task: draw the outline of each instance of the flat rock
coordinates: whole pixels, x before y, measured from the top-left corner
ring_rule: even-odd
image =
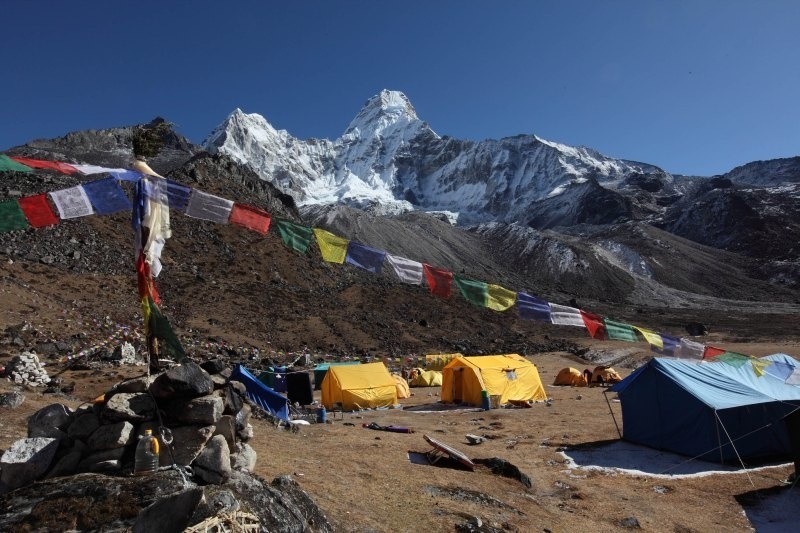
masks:
[[[114,424],[103,425],[93,432],[89,438],[87,444],[90,450],[97,451],[124,447],[130,442],[134,427],[129,421],[122,421]]]
[[[230,457],[230,450],[224,437],[218,435],[211,438],[205,447],[192,464],[193,469],[196,475],[208,483],[221,484],[225,482],[230,476],[232,471]]]
[[[167,409],[168,414],[172,419],[185,424],[212,425],[218,422],[223,413],[224,402],[221,397],[212,395],[186,400],[178,400],[171,402]]]
[[[157,398],[172,398],[177,397],[190,398],[202,396],[209,394],[214,391],[214,385],[208,373],[193,361],[177,366],[158,376],[150,386],[150,392]]]
[[[108,401],[102,411],[101,417],[105,421],[115,422],[128,420],[126,421],[138,422],[151,420],[155,418],[157,407],[153,398],[150,394],[144,393],[120,393],[112,396]]]
[[[121,393],[140,393],[147,392],[149,388],[155,380],[157,376],[144,376],[124,381],[117,384],[109,391],[110,395]]]
[[[58,439],[41,437],[16,440],[6,452],[0,458],[0,493],[19,488],[31,483],[43,475],[51,465],[58,447]]]

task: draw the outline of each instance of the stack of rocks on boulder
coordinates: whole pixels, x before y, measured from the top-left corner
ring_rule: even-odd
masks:
[[[44,386],[50,382],[50,378],[41,363],[37,354],[32,352],[25,352],[14,357],[8,364],[5,369],[5,373],[11,381],[19,385],[38,386]]]
[[[164,465],[190,466],[200,482],[219,484],[226,482],[234,469],[250,472],[255,468],[256,452],[246,443],[254,435],[249,421],[251,409],[243,400],[245,388],[240,382],[229,380],[230,370],[219,362],[208,362],[203,365],[211,374],[192,361],[155,376],[138,378],[119,383],[106,393],[102,402],[72,410],[62,404],[53,404],[38,411],[28,419],[28,438],[16,441],[0,460],[0,493],[26,485],[42,477],[49,478],[84,472],[122,473],[131,471],[138,439],[150,428],[161,442],[159,464]],[[171,444],[161,438],[161,421],[172,437]]]

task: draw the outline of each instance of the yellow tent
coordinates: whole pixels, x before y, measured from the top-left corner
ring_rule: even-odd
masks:
[[[557,375],[553,384],[554,385],[583,387],[588,386],[587,379],[585,375],[577,369],[570,367],[561,370]]]
[[[462,353],[453,353],[449,354],[430,354],[425,356],[426,360],[426,364],[425,365],[428,370],[442,370],[446,364],[456,357],[463,357]]]
[[[536,367],[528,360],[516,354],[455,358],[443,368],[442,402],[466,403],[477,406],[481,406],[481,391],[486,390],[490,396],[500,396],[499,404],[504,404],[510,401],[544,401],[547,397]]]
[[[426,371],[420,368],[416,368],[412,373],[413,376],[410,383],[411,387],[436,387],[442,385],[442,372],[440,371],[430,370]]]
[[[356,410],[361,409],[392,406],[397,404],[397,395],[396,382],[382,362],[354,365],[331,366],[326,374],[321,386],[322,402],[327,409],[339,408],[346,410]]]
[[[396,374],[392,374],[392,378],[394,379],[395,383],[397,398],[400,399],[405,399],[410,397],[411,395],[408,382],[401,376]]]

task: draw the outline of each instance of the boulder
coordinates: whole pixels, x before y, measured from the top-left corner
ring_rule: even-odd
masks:
[[[124,381],[117,384],[107,394],[112,395],[120,393],[140,393],[147,392],[150,387],[156,378],[156,376],[144,376]]]
[[[211,378],[214,384],[214,389],[217,390],[221,389],[225,387],[228,381],[224,376],[217,374],[211,374]]]
[[[72,424],[68,428],[67,434],[70,439],[77,439],[85,441],[91,436],[94,431],[98,429],[100,425],[100,421],[98,417],[95,413],[90,411],[77,416]]]
[[[25,396],[21,392],[17,391],[13,391],[0,394],[0,407],[15,409],[21,405],[25,401]]]
[[[156,423],[152,422],[140,425],[137,435],[144,435],[145,429],[151,429],[153,433],[159,440],[160,448],[159,461],[160,465],[170,465],[174,463],[180,466],[188,466],[194,461],[214,433],[214,426],[182,426],[169,428],[173,439],[171,445],[164,443]]]
[[[155,418],[157,407],[153,398],[150,394],[144,393],[120,393],[112,396],[107,402],[102,412],[101,416],[104,421],[116,422],[117,421],[126,421],[138,422],[151,420]]]
[[[192,464],[193,469],[196,475],[207,483],[220,484],[224,483],[231,475],[231,471],[230,450],[224,437],[218,435],[211,438],[205,447]]]
[[[236,388],[229,384],[224,389],[224,414],[234,415],[240,411],[244,404],[242,395],[238,392]]]
[[[120,461],[125,454],[126,448],[116,448],[108,450],[104,450],[92,453],[79,462],[77,466],[77,471],[82,472],[91,472],[104,471],[112,465],[108,464],[109,461],[116,461],[118,470]],[[102,463],[101,470],[99,470],[97,465],[101,465]]]
[[[167,412],[171,419],[184,424],[211,425],[216,424],[222,415],[224,402],[219,396],[204,396],[187,400],[177,400],[172,402],[167,408]]]
[[[194,362],[190,362],[177,366],[158,376],[150,386],[150,392],[157,398],[172,398],[176,397],[191,398],[210,394],[213,390],[213,382],[207,372]]]
[[[62,476],[71,475],[76,472],[82,456],[81,451],[74,448],[55,462],[50,470],[45,477],[48,479]]]
[[[103,425],[93,432],[89,438],[87,443],[90,450],[94,451],[111,449],[124,447],[130,442],[133,430],[133,425],[127,421],[122,421],[114,424]]]
[[[230,448],[233,449],[236,441],[235,418],[229,415],[223,415],[217,423],[215,427],[214,436],[221,435],[225,438]]]
[[[204,489],[204,497],[199,503],[191,519],[191,523],[199,523],[213,516],[234,512],[239,510],[241,506],[239,501],[234,493],[229,490],[223,488],[216,492],[209,489],[215,486],[209,486]]]
[[[233,449],[234,451],[231,455],[231,467],[235,470],[243,470],[249,472],[254,471],[257,459],[257,453],[251,446],[243,442],[241,443],[237,443]]]
[[[52,438],[63,438],[65,435],[64,431],[67,429],[72,419],[72,414],[68,407],[61,404],[51,404],[39,410],[28,418],[28,437],[37,437],[44,436]]]
[[[152,532],[169,533],[173,532],[178,533],[184,530],[189,524],[203,496],[203,489],[199,487],[191,487],[158,500],[141,511],[137,517],[132,529],[133,533],[148,533]]]
[[[0,458],[0,493],[15,489],[31,483],[43,475],[50,466],[57,450],[59,441],[53,438],[39,437],[16,440],[6,452]]]
[[[242,382],[234,380],[230,380],[229,384],[242,398],[246,397],[247,392],[246,387]]]
[[[252,412],[252,408],[248,405],[244,404],[241,409],[237,412],[235,416],[236,426],[237,430],[244,430],[248,426],[249,422]]]
[[[247,424],[245,428],[237,431],[237,436],[243,441],[248,441],[253,438],[254,434],[253,425]]]
[[[223,360],[219,359],[214,359],[212,360],[206,361],[200,364],[201,368],[210,374],[218,374],[228,366]]]

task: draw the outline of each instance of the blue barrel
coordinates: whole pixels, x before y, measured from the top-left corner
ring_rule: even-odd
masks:
[[[481,392],[481,408],[486,411],[490,410],[491,409],[491,405],[490,398],[488,392],[489,391],[483,390]]]
[[[326,423],[327,419],[327,413],[326,409],[323,405],[322,407],[318,408],[316,412],[317,416],[317,422],[320,423]]]

